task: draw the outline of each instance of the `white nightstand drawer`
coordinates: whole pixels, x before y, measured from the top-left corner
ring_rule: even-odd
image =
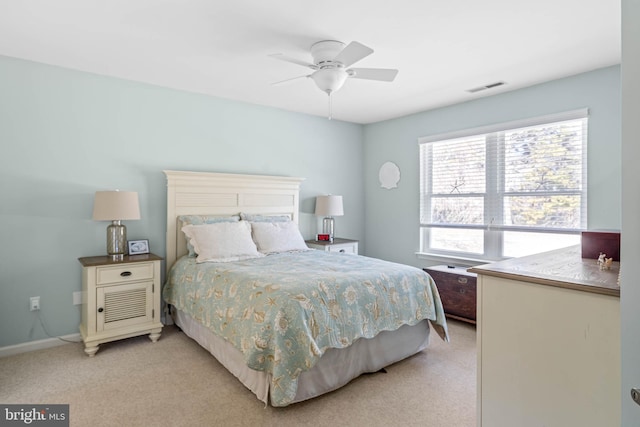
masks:
[[[148,263],[138,263],[119,266],[97,267],[96,270],[96,284],[101,285],[111,283],[118,283],[135,281],[153,279],[154,273],[154,264],[150,262]]]
[[[328,246],[327,247],[326,249],[330,252],[336,252],[343,253],[356,254],[357,252],[357,244],[336,244]]]
[[[321,250],[328,252],[340,253],[349,254],[358,254],[358,240],[353,240],[341,238],[335,238],[333,242],[323,241],[307,240],[306,243],[309,248]]]

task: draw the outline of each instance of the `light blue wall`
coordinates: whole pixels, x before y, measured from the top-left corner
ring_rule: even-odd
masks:
[[[423,267],[414,254],[418,247],[418,137],[586,107],[590,108],[589,161],[589,227],[620,229],[620,68],[612,67],[462,104],[364,126],[209,97],[8,58],[0,58],[0,332],[0,347],[45,338],[36,315],[28,311],[28,296],[42,297],[42,316],[53,335],[77,333],[80,307],[72,305],[72,292],[80,290],[80,265],[76,258],[105,253],[106,224],[90,220],[94,191],[115,188],[139,192],[142,220],[126,222],[129,239],[148,238],[153,252],[164,256],[166,201],[163,169],[298,176],[305,177],[301,191],[301,229],[306,238],[316,233],[317,220],[312,214],[316,194],[343,194],[346,215],[335,219],[341,237],[359,239],[362,254]],[[398,190],[383,190],[378,183],[378,168],[387,160],[399,164],[402,175]]]
[[[91,221],[93,195],[96,190],[119,189],[139,192],[142,220],[126,222],[129,239],[149,238],[152,252],[164,256],[166,203],[164,169],[294,176],[305,177],[301,190],[301,229],[307,239],[316,233],[317,219],[312,215],[316,194],[343,194],[346,215],[335,220],[341,236],[363,240],[363,126],[157,87],[4,57],[0,58],[0,347],[46,338],[34,313],[28,311],[29,296],[41,296],[42,316],[51,334],[60,335],[76,333],[80,319],[78,306],[72,305],[72,293],[81,289],[81,269],[77,257],[105,254],[107,223]]]
[[[620,66],[614,66],[506,93],[365,126],[365,157],[364,176],[366,224],[365,230],[367,238],[364,250],[367,255],[421,267],[426,266],[427,262],[416,257],[415,252],[419,250],[419,153],[417,141],[419,137],[539,116],[588,107],[590,112],[588,146],[588,226],[592,229],[621,229],[621,181]],[[398,189],[387,190],[380,187],[378,180],[378,169],[387,161],[394,161],[401,169],[401,178]]]

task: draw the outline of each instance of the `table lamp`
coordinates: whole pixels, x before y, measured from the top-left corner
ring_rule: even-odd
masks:
[[[107,228],[107,254],[111,256],[114,260],[122,260],[126,251],[126,229],[125,225],[121,224],[121,220],[136,220],[140,219],[138,196],[137,192],[114,190],[116,191],[96,191],[94,201],[93,220],[102,221],[113,221]]]
[[[315,215],[320,216],[324,216],[323,223],[323,234],[328,234],[331,242],[333,242],[334,236],[334,216],[344,216],[342,196],[336,195],[327,195],[325,196],[317,196],[316,199]]]

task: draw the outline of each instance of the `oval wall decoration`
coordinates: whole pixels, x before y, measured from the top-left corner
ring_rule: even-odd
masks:
[[[397,188],[400,180],[400,169],[395,163],[391,162],[386,162],[380,167],[379,174],[379,180],[382,188],[388,189]]]

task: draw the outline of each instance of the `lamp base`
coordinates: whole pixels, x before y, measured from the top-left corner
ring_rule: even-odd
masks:
[[[323,219],[323,234],[328,234],[329,236],[329,241],[333,243],[334,237],[334,224],[335,222],[333,217],[329,216]]]
[[[107,254],[112,257],[113,260],[123,260],[126,250],[126,226],[122,224],[120,220],[114,220],[107,228]]]

